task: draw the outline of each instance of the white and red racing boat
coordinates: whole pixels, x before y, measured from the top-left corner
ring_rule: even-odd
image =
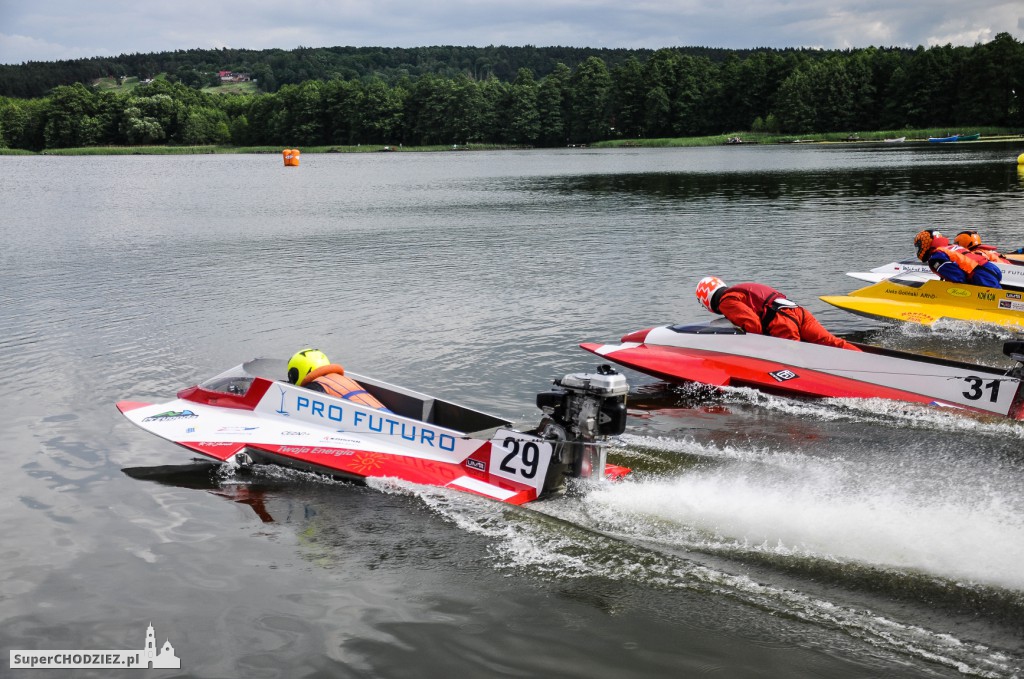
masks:
[[[628,469],[606,464],[605,440],[625,430],[627,382],[624,376],[603,365],[594,373],[574,373],[555,381],[552,389],[537,395],[537,404],[543,414],[540,424],[530,431],[520,431],[509,420],[367,377],[348,373],[384,405],[384,409],[373,408],[273,379],[287,373],[284,360],[255,359],[178,393],[176,400],[158,404],[122,401],[116,406],[129,420],[148,431],[213,460],[243,464],[275,464],[357,481],[372,477],[392,477],[416,483],[454,488],[513,504],[521,504],[563,490],[565,477],[616,478],[628,473]]]
[[[1011,369],[1000,369],[857,344],[861,352],[747,333],[720,318],[707,324],[680,326],[661,326],[634,332],[622,337],[620,344],[583,343],[581,347],[611,361],[670,382],[697,382],[717,386],[749,387],[784,395],[806,397],[879,398],[955,407],[1024,420],[1024,393],[1022,389],[1024,342],[1005,342],[1004,353],[1019,363]]]
[[[876,267],[866,272],[848,272],[847,275],[857,279],[873,283],[877,283],[895,276],[910,273],[918,274],[929,279],[939,279],[928,266],[917,259],[905,259]],[[1005,288],[1024,289],[1024,262],[1016,263],[997,263],[1002,272],[1001,286]]]

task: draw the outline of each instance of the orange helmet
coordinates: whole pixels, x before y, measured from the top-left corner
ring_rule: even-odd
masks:
[[[927,254],[932,247],[940,245],[937,239],[941,239],[948,244],[948,240],[941,236],[940,232],[933,230],[921,230],[915,237],[914,244],[917,249],[918,260],[925,261]]]
[[[696,296],[699,302],[709,311],[713,311],[711,304],[715,292],[722,288],[726,287],[726,283],[719,278],[712,276],[708,276],[700,280],[696,288]]]
[[[970,230],[966,230],[958,233],[955,237],[954,242],[964,248],[971,249],[981,245],[980,237],[976,231]]]

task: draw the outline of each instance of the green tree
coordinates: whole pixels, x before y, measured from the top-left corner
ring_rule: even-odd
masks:
[[[647,136],[660,138],[674,135],[673,105],[681,78],[681,68],[680,55],[673,50],[663,49],[654,53],[644,66],[642,91],[644,105],[643,124]]]
[[[958,77],[954,48],[947,46],[927,49],[920,48],[908,62],[904,70],[903,88],[899,93],[901,100],[899,107],[906,125],[913,127],[927,127],[952,125],[955,121],[955,105],[957,97]]]
[[[166,138],[166,131],[155,118],[146,116],[140,108],[132,106],[125,109],[120,131],[129,144],[146,145],[162,141]]]
[[[709,104],[718,97],[718,83],[716,69],[709,60],[703,57],[697,58],[684,54],[680,59],[674,98],[671,102],[672,116],[672,130],[674,136],[692,136],[721,131],[718,123]]]
[[[612,81],[605,63],[599,57],[590,57],[579,66],[571,77],[569,90],[573,116],[569,122],[570,140],[575,143],[588,143],[610,137],[610,112]]]
[[[1008,33],[1000,33],[991,42],[977,46],[969,52],[964,61],[964,72],[971,74],[961,82],[961,93],[956,118],[966,123],[1006,126],[1011,126],[1021,119],[1019,115],[1021,101],[1024,91],[1024,47]]]
[[[622,64],[611,70],[613,82],[612,97],[612,113],[616,136],[635,138],[644,136],[645,126],[645,99],[643,66],[637,58],[631,57]]]
[[[815,113],[810,79],[804,71],[798,70],[792,73],[781,83],[778,95],[775,114],[781,132],[798,134],[812,132],[815,124]]]
[[[229,131],[230,143],[237,146],[244,146],[252,144],[252,140],[250,128],[247,116],[243,114],[231,119],[229,126]]]
[[[279,132],[282,143],[296,145],[319,145],[326,142],[324,131],[326,117],[322,103],[321,92],[325,83],[310,80],[297,85],[283,85],[277,95],[284,118],[278,122]]]
[[[564,64],[559,63],[551,73],[541,81],[537,102],[540,132],[539,143],[544,146],[564,146],[568,141],[566,124],[568,103],[567,90],[571,73],[568,67]]]
[[[506,111],[507,116],[505,130],[505,135],[510,143],[524,145],[531,145],[536,144],[540,136],[540,114],[538,108],[539,87],[535,81],[532,71],[526,68],[521,68],[509,89]]]
[[[98,123],[93,118],[95,111],[94,96],[81,82],[70,86],[62,86],[55,88],[48,100],[46,120],[44,127],[45,147],[50,148],[65,148],[91,145],[96,142],[100,132]]]
[[[354,127],[357,141],[361,143],[371,143],[392,144],[401,137],[406,90],[402,86],[388,87],[381,79],[373,78],[363,85],[362,106]]]
[[[188,145],[221,144],[227,143],[231,138],[227,116],[223,111],[210,107],[193,106],[189,109],[181,128],[181,143]]]

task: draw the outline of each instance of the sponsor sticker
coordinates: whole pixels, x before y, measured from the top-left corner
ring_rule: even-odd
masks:
[[[483,472],[487,472],[487,466],[486,462],[470,458],[466,460],[466,466],[473,469]]]
[[[971,297],[971,292],[967,290],[960,288],[956,287],[952,287],[947,289],[947,293],[953,296],[962,298]]]
[[[783,382],[799,377],[796,373],[788,369],[785,369],[773,372],[770,372],[769,375],[779,382]]]
[[[143,422],[160,421],[175,421],[196,418],[199,416],[192,411],[187,409],[184,409],[180,411],[168,411],[147,417],[143,419]]]

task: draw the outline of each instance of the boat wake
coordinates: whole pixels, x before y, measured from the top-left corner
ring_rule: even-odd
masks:
[[[1024,561],[1024,501],[983,487],[948,488],[939,478],[928,484],[894,475],[890,467],[867,467],[856,461],[840,458],[816,458],[761,449],[717,448],[692,442],[627,436],[628,448],[655,449],[704,458],[708,464],[694,465],[673,476],[656,475],[636,482],[609,485],[586,495],[587,510],[605,526],[651,540],[664,540],[666,526],[674,526],[669,538],[674,545],[726,553],[750,553],[814,559],[927,574],[965,586],[983,585],[1019,593],[1024,604],[1024,573],[1018,565]],[[658,530],[643,536],[645,527],[656,525]]]
[[[977,413],[945,405],[923,405],[886,399],[840,398],[802,399],[782,397],[745,387],[716,387],[714,394],[709,393],[710,388],[702,385],[697,391],[682,387],[675,387],[681,391],[669,401],[662,390],[656,401],[649,396],[643,408],[653,410],[664,408],[698,408],[708,405],[721,409],[730,406],[749,406],[789,416],[827,422],[848,422],[904,428],[919,428],[934,431],[964,432],[969,431],[1001,437],[1024,438],[1024,422]]]
[[[442,490],[372,481],[381,491],[415,493],[433,511],[464,530],[492,539],[490,557],[496,568],[520,575],[557,579],[599,578],[659,590],[692,592],[739,601],[757,609],[847,635],[853,645],[867,644],[884,657],[910,656],[971,675],[993,677],[1015,676],[1024,661],[1010,652],[956,637],[947,630],[935,631],[922,624],[904,622],[834,591],[834,587],[797,587],[791,578],[749,574],[752,568],[733,557],[747,553],[768,553],[777,558],[826,560],[836,565],[849,556],[864,557],[874,549],[869,531],[859,531],[857,519],[845,518],[839,527],[827,523],[857,503],[831,504],[827,515],[799,521],[823,507],[821,501],[805,510],[785,501],[781,487],[761,505],[749,499],[745,508],[729,500],[741,492],[750,497],[759,494],[754,488],[703,472],[690,472],[677,479],[654,479],[611,485],[580,496],[536,503],[528,509],[500,505]],[[833,544],[825,536],[856,529],[858,534]],[[860,510],[860,520],[879,516],[871,507]],[[1017,582],[1017,575],[1000,571],[992,576]],[[788,518],[788,525],[772,528],[771,518]],[[772,510],[770,516],[754,516],[764,506]],[[1020,556],[997,554],[1001,564],[1007,556]],[[895,546],[883,547],[895,554]]]
[[[632,480],[572,486],[566,496],[519,507],[456,491],[387,478],[369,478],[366,485],[375,491],[411,497],[460,530],[486,538],[491,567],[512,575],[558,581],[594,578],[659,592],[678,591],[737,602],[777,617],[847,639],[849,654],[872,654],[896,663],[908,657],[974,676],[1013,677],[1024,669],[1024,654],[1017,643],[985,633],[976,636],[978,617],[1000,618],[982,623],[1019,629],[1024,623],[1024,577],[1018,567],[1024,557],[1024,510],[1021,501],[956,481],[955,495],[901,482],[890,470],[843,457],[823,458],[755,446],[702,444],[691,440],[626,434],[611,452],[616,461],[638,467]],[[219,486],[319,484],[348,485],[311,473],[257,464],[243,471],[226,465],[215,475]]]

